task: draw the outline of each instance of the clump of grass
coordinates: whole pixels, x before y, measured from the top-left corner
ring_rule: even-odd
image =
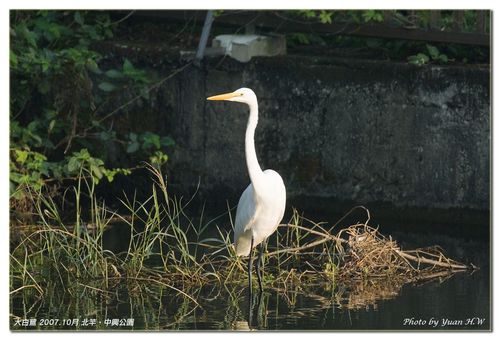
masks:
[[[186,293],[192,287],[210,283],[240,285],[246,282],[246,258],[236,256],[232,242],[232,230],[221,228],[210,221],[203,222],[203,215],[197,222],[185,212],[192,199],[186,201],[169,195],[168,187],[160,170],[150,165],[146,165],[154,177],[150,197],[140,203],[135,196],[121,199],[126,215],[110,211],[97,197],[92,176],[84,176],[84,168],[72,192],[76,202],[74,223],[68,226],[61,217],[60,209],[54,201],[40,191],[31,193],[31,199],[37,213],[38,221],[34,229],[27,232],[11,250],[11,293],[15,294],[28,290],[43,297],[50,283],[57,282],[67,289],[79,285],[103,294],[118,281],[153,284],[176,292],[198,306],[197,298]],[[301,284],[326,282],[333,286],[346,281],[373,278],[394,278],[402,284],[446,274],[452,271],[465,270],[470,267],[445,257],[438,249],[403,251],[395,241],[380,234],[378,230],[369,226],[370,214],[364,207],[356,207],[333,226],[308,220],[295,211],[288,223],[281,225],[266,247],[264,260],[266,286],[286,290]],[[106,228],[119,219],[123,227],[129,229],[130,235],[127,249],[119,254],[104,249],[103,238]],[[367,221],[336,231],[344,218],[355,209],[364,209],[367,214]],[[90,222],[82,219],[82,200],[87,200],[90,208]],[[231,209],[228,209],[228,219],[232,227]]]
[[[58,281],[65,288],[72,285],[99,280],[105,288],[113,284],[114,280],[124,279],[161,285],[181,293],[186,286],[214,281],[222,282],[224,278],[221,274],[220,268],[230,263],[229,267],[235,269],[241,267],[237,258],[231,245],[230,232],[218,229],[219,237],[203,238],[206,230],[211,222],[195,224],[187,215],[184,210],[189,203],[169,196],[161,171],[148,165],[149,170],[155,175],[151,196],[141,203],[134,197],[125,197],[120,201],[128,211],[128,215],[121,215],[109,210],[102,201],[98,201],[95,191],[95,184],[90,176],[80,176],[72,192],[75,196],[75,222],[70,225],[64,223],[60,213],[60,209],[50,196],[44,195],[42,191],[31,191],[30,196],[36,211],[38,220],[35,226],[26,231],[11,250],[11,281],[12,293],[35,289],[39,295],[43,295],[45,290],[44,283]],[[104,233],[112,221],[121,220],[123,226],[131,231],[127,250],[116,254],[104,248],[103,241]],[[82,202],[86,198],[90,210],[90,221],[86,222],[82,220]]]
[[[76,187],[73,188],[76,202],[76,223],[71,226],[66,225],[61,217],[58,207],[51,197],[44,195],[43,191],[31,191],[29,196],[37,214],[38,222],[35,227],[28,231],[11,251],[11,276],[22,284],[17,289],[29,288],[35,286],[40,293],[42,290],[39,281],[45,281],[47,274],[64,285],[76,279],[98,278],[104,278],[106,283],[110,271],[116,270],[119,261],[114,254],[103,249],[102,239],[105,230],[113,216],[106,208],[103,203],[98,201],[94,193],[94,184],[89,182],[85,177],[81,176]],[[86,184],[89,194],[91,213],[91,221],[86,224],[81,219],[82,182]],[[20,267],[19,259],[24,259]]]

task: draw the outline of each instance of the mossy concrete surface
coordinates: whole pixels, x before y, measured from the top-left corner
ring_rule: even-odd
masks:
[[[359,204],[380,203],[403,207],[430,208],[464,208],[488,211],[490,202],[490,71],[488,66],[427,65],[419,67],[402,62],[375,61],[321,56],[289,56],[257,57],[246,63],[240,63],[230,58],[216,57],[205,59],[199,67],[191,65],[151,93],[149,100],[141,100],[126,108],[116,121],[117,126],[136,132],[147,130],[174,137],[177,145],[169,150],[168,175],[171,190],[191,194],[198,186],[198,196],[214,201],[236,203],[240,194],[249,183],[244,154],[244,136],[248,115],[246,106],[239,103],[206,101],[206,97],[244,87],[251,87],[258,96],[260,113],[255,142],[262,169],[272,168],[282,174],[290,200],[307,197]],[[160,80],[184,63],[160,46],[149,47],[154,53],[145,51],[145,46],[107,49],[118,60],[124,55],[133,60],[135,65],[156,72]]]
[[[191,68],[178,79],[178,95],[163,106],[176,108],[161,118],[169,121],[169,132],[178,143],[170,164],[172,182],[183,187],[194,187],[200,181],[202,191],[217,193],[221,199],[234,192],[241,192],[249,181],[245,164],[244,139],[248,110],[243,104],[205,102],[206,96],[231,91],[243,86],[253,88],[259,99],[260,118],[256,134],[257,153],[262,167],[275,169],[283,176],[290,197],[301,196],[333,198],[338,201],[371,202],[389,202],[396,205],[420,207],[488,209],[490,196],[490,118],[489,69],[476,67],[431,66],[417,67],[401,63],[337,60],[322,58],[279,57],[255,59],[246,64],[227,61],[217,67],[210,62],[203,70]]]

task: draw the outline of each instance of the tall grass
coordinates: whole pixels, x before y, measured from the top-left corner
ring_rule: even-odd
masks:
[[[61,217],[60,209],[50,196],[43,195],[43,191],[30,191],[30,197],[37,214],[37,222],[34,228],[24,233],[20,240],[11,250],[11,263],[12,292],[18,292],[25,289],[35,289],[38,294],[44,294],[45,287],[43,283],[56,281],[65,287],[77,283],[95,280],[100,280],[107,288],[115,279],[144,280],[156,282],[173,289],[194,283],[198,284],[213,280],[222,281],[221,268],[221,259],[230,267],[238,262],[231,244],[230,232],[213,225],[212,221],[203,222],[203,216],[197,224],[186,214],[184,210],[189,203],[169,195],[161,172],[155,168],[148,166],[155,178],[150,197],[139,203],[135,195],[131,198],[126,196],[120,200],[127,213],[121,215],[108,209],[104,203],[98,199],[95,193],[95,183],[91,177],[80,176],[74,188],[65,195],[73,194],[75,204],[74,223],[67,225]],[[127,250],[118,254],[105,249],[103,242],[104,231],[116,220],[122,221],[120,227],[129,229],[130,235]],[[84,199],[88,200],[86,206],[90,207],[89,221],[82,221],[82,203]],[[204,237],[209,227],[217,228],[219,237]]]
[[[125,195],[120,201],[127,214],[122,214],[112,211],[96,196],[94,179],[81,172],[75,187],[65,193],[74,195],[75,207],[74,217],[70,225],[61,216],[61,207],[42,191],[30,191],[30,197],[37,214],[37,222],[34,228],[25,232],[18,242],[12,247],[10,256],[11,294],[33,294],[43,297],[54,284],[72,294],[81,285],[95,293],[106,294],[107,289],[122,281],[160,286],[183,296],[196,306],[200,302],[186,292],[192,287],[199,287],[208,283],[246,285],[246,258],[236,256],[232,243],[233,225],[230,206],[224,219],[232,226],[218,226],[214,220],[204,221],[203,210],[196,220],[185,213],[194,196],[185,201],[169,194],[168,187],[160,170],[148,165],[153,179],[150,197],[140,202],[134,194],[131,198]],[[341,230],[336,234],[324,223],[316,223],[305,218],[294,210],[289,222],[271,237],[264,253],[264,283],[268,286],[288,290],[302,283],[329,284],[332,288],[339,280],[354,277],[400,275],[402,282],[418,279],[420,274],[436,275],[436,269],[463,270],[466,266],[446,258],[441,252],[402,251],[392,239],[385,238],[367,224],[370,218],[368,211],[366,221]],[[113,227],[126,228],[130,233],[126,250],[116,253],[106,249],[103,240],[107,228],[118,221],[122,223]],[[89,217],[84,220],[83,206],[88,207]],[[428,264],[430,269],[422,271],[421,264]],[[418,268],[411,265],[411,261],[418,263]]]

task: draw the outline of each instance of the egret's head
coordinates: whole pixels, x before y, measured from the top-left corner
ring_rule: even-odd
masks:
[[[249,105],[257,102],[257,99],[255,94],[252,89],[246,88],[241,88],[233,92],[222,94],[214,96],[208,97],[207,100],[221,100],[239,102],[245,103]]]

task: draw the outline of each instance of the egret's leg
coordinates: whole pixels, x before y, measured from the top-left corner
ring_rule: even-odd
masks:
[[[257,271],[258,281],[261,294],[263,290],[262,277],[262,271],[264,270],[261,270],[262,259],[264,247],[264,242],[262,242],[260,246],[259,253],[257,261],[257,265],[256,269]]]
[[[248,324],[250,328],[251,329],[252,329],[253,319],[253,297],[251,291],[249,292],[248,301]]]
[[[252,291],[252,266],[253,258],[252,260],[253,246],[254,240],[252,236],[251,242],[251,246],[249,255],[248,266],[248,271],[249,289],[249,293],[251,299]]]
[[[261,290],[258,297],[257,310],[257,324],[258,328],[261,328],[263,323],[263,317],[265,317],[265,312],[262,307],[261,309],[263,297],[263,291]]]

